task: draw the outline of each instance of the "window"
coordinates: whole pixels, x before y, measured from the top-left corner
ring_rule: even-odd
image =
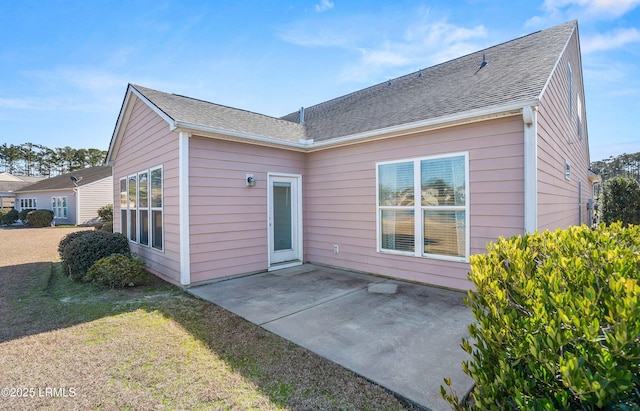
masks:
[[[579,95],[578,94],[576,101],[577,109],[576,107],[577,115],[577,132],[579,139],[582,139],[583,133],[582,109],[582,105],[581,100]]]
[[[570,180],[571,178],[571,166],[568,160],[565,160],[565,178],[566,180]]]
[[[162,167],[157,167],[150,170],[145,170],[120,180],[120,195],[121,219],[120,232],[126,235],[130,241],[137,242],[142,245],[152,247],[159,250],[163,250],[163,190]]]
[[[63,197],[52,197],[52,210],[54,214],[54,218],[60,219],[64,219],[68,218],[67,199],[66,195]]]
[[[36,198],[24,198],[20,199],[20,205],[21,209],[36,209],[37,207],[37,203]]]
[[[567,76],[568,78],[568,109],[569,119],[573,119],[573,100],[572,79],[572,70],[570,64],[568,64]]]
[[[407,160],[385,163],[379,163],[377,167],[378,191],[378,250],[384,252],[458,260],[466,260],[468,253],[468,229],[467,218],[468,212],[467,195],[468,189],[467,185],[468,155],[465,153],[452,155]]]

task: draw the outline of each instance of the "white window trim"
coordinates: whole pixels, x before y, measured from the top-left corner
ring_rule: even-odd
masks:
[[[68,207],[68,201],[67,196],[52,196],[52,211],[54,214],[54,219],[61,219],[65,220],[69,218]],[[62,205],[61,207],[56,207],[57,199],[61,199]],[[58,216],[58,212],[59,210],[63,210],[63,216]]]
[[[458,152],[439,155],[403,159],[376,163],[376,246],[377,252],[388,254],[426,258],[458,262],[469,262],[470,248],[470,222],[469,207],[470,200],[469,191],[469,156],[468,152]],[[388,209],[407,209],[407,206],[385,206],[381,207],[379,203],[379,167],[383,165],[395,164],[413,162],[414,166],[414,197],[419,198],[415,194],[415,187],[421,187],[421,173],[420,162],[424,160],[433,160],[441,158],[458,157],[463,155],[465,163],[465,206],[423,206],[420,201],[414,200],[413,210],[414,212],[414,232],[415,246],[413,252],[402,251],[386,249],[382,248],[382,244],[381,237],[382,233],[381,208]],[[424,234],[423,209],[434,209],[442,211],[465,211],[465,257],[451,256],[438,254],[424,253]]]
[[[160,252],[164,252],[165,248],[165,218],[164,220],[165,215],[164,211],[165,197],[164,190],[165,186],[164,181],[164,170],[162,165],[153,167],[148,170],[149,174],[149,248],[156,251]],[[161,207],[153,207],[152,198],[152,180],[151,176],[153,171],[160,170],[161,174],[161,193],[162,203]],[[153,211],[161,211],[161,215],[162,219],[161,223],[162,229],[162,240],[161,249],[157,248],[153,246],[153,240],[154,236],[152,226],[153,228]]]
[[[566,181],[567,180],[571,180],[571,165],[569,161],[570,160],[565,160],[564,173]]]
[[[165,201],[164,186],[164,174],[163,165],[149,168],[130,175],[125,176],[119,179],[119,191],[123,180],[125,183],[126,202],[126,207],[122,209],[122,202],[120,202],[120,232],[127,237],[128,241],[154,251],[164,253],[165,249],[165,220],[164,205]],[[139,175],[147,173],[148,206],[144,209],[148,211],[148,244],[140,244],[140,213],[139,198],[140,196]],[[161,176],[161,189],[162,207],[152,207],[151,175],[154,170],[160,170]],[[136,226],[131,228],[131,221],[129,217],[131,211],[129,197],[129,181],[134,176],[136,180]],[[162,219],[161,223],[162,231],[162,241],[161,248],[153,247],[154,238],[153,229],[153,211],[160,211]],[[122,210],[126,210],[127,226],[127,233],[123,232]],[[129,233],[131,229],[135,230],[136,236],[135,240],[131,239]]]

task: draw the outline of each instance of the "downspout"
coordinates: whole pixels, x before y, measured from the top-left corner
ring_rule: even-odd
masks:
[[[79,192],[77,187],[72,189],[75,194],[76,199],[75,203],[76,203],[75,211],[75,217],[76,221],[75,224],[77,227],[80,223],[80,192]]]
[[[524,229],[525,233],[534,233],[538,228],[537,214],[538,196],[538,168],[537,163],[538,155],[537,132],[537,106],[525,106],[522,111],[524,127]]]
[[[181,285],[189,285],[191,281],[190,270],[190,233],[189,216],[190,212],[189,207],[189,142],[190,134],[186,132],[179,132],[179,218],[179,233],[180,243],[179,247],[180,253],[180,281]]]

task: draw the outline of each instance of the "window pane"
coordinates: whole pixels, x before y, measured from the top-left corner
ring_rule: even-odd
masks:
[[[152,224],[153,222],[152,231],[152,245],[153,247],[161,250],[162,248],[163,237],[162,222],[162,211],[154,210],[152,213]]]
[[[151,207],[162,207],[162,169],[155,169],[151,171]]]
[[[139,207],[148,207],[148,175],[146,172],[140,174],[138,179],[139,189]]]
[[[121,233],[126,236],[128,235],[128,227],[127,220],[128,222],[127,215],[128,213],[126,209],[121,209]]]
[[[408,251],[413,252],[415,249],[414,210],[381,210],[381,225],[382,249],[401,251]]]
[[[466,224],[465,211],[438,211],[424,210],[424,253],[437,254],[465,257],[466,246],[465,226]]]
[[[120,179],[120,202],[121,208],[127,208],[127,196],[126,179],[122,179],[121,181]]]
[[[128,186],[129,192],[129,207],[135,209],[137,206],[137,191],[136,176],[131,176],[133,177],[129,177],[129,188]]]
[[[406,163],[400,163],[381,165],[379,167],[379,174],[378,178],[379,184],[379,206],[414,206],[413,162]]]
[[[140,244],[147,245],[149,244],[149,217],[148,210],[139,210],[140,228],[140,238],[139,240]]]
[[[130,226],[130,234],[129,238],[133,241],[137,241],[136,234],[136,226],[137,228],[136,221],[136,210],[131,210],[129,211],[130,215],[130,220],[129,218]]]
[[[273,182],[273,233],[274,249],[275,251],[292,249],[292,214],[291,191],[291,183],[279,182]]]
[[[466,201],[465,196],[465,160],[464,156],[425,160],[421,161],[421,180],[422,206],[428,206],[446,205],[464,206]]]

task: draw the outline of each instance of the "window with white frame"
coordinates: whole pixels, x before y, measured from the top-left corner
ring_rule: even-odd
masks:
[[[37,207],[37,199],[35,198],[21,198],[20,201],[20,205],[21,209],[36,209]]]
[[[146,246],[150,246],[159,250],[163,250],[163,172],[162,167],[155,167],[124,178],[120,179],[121,233],[125,234],[130,241]]]
[[[467,260],[468,253],[468,153],[451,154],[453,155],[429,157],[382,163],[377,164],[378,251],[456,260]]]
[[[572,72],[571,65],[569,64],[567,65],[568,89],[568,109],[569,119],[571,120],[573,117],[573,89]]]
[[[577,132],[579,139],[582,139],[583,135],[583,130],[582,109],[582,105],[579,93],[577,96],[576,102],[577,108],[576,106],[577,116]]]
[[[60,197],[52,197],[52,210],[55,218],[60,219],[64,219],[68,218],[67,198],[65,195]]]

